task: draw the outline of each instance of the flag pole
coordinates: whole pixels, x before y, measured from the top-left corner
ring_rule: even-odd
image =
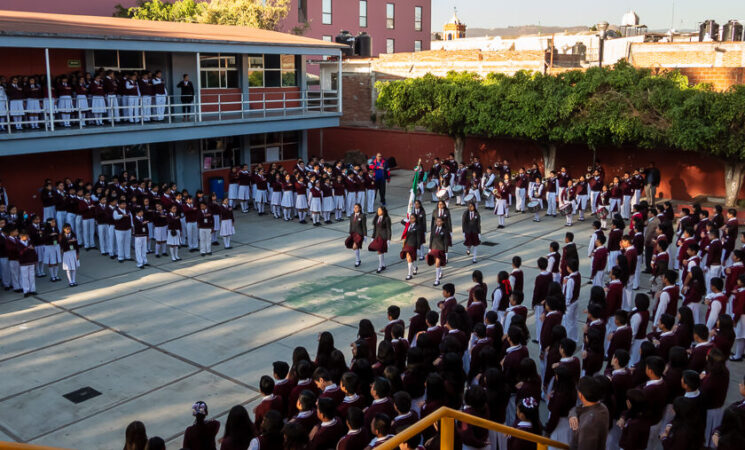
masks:
[[[421,170],[421,158],[419,158],[418,162],[414,169],[414,175],[408,204],[406,217],[406,221],[402,235],[401,239],[404,240],[406,237],[409,226],[409,218],[413,210],[419,183],[419,177]]]

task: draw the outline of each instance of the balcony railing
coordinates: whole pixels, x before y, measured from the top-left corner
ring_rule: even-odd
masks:
[[[101,106],[94,111],[91,96],[81,105],[73,99],[73,108],[67,109],[56,100],[51,114],[47,99],[39,100],[39,109],[27,109],[28,105],[24,100],[22,108],[11,108],[11,102],[7,102],[4,116],[0,116],[0,139],[7,138],[31,137],[37,133],[52,133],[56,131],[76,129],[104,131],[109,128],[140,126],[145,127],[161,127],[165,124],[213,123],[227,121],[256,121],[286,117],[315,117],[325,114],[340,114],[338,91],[288,91],[283,92],[227,93],[203,93],[201,97],[195,96],[193,102],[176,95],[158,97],[116,96],[116,102],[109,98],[105,98],[105,107]]]

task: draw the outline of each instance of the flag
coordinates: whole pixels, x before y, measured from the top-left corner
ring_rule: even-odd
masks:
[[[421,172],[421,159],[416,167],[415,166],[413,180],[407,210],[406,221],[403,233],[401,239],[405,240],[409,226],[409,219],[410,215],[413,211],[415,201],[416,197],[416,193],[418,189],[419,180],[419,176]]]

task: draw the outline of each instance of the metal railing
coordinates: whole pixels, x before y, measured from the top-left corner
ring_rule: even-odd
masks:
[[[549,446],[561,449],[569,449],[568,445],[545,437],[487,420],[446,407],[441,407],[435,411],[386,441],[376,448],[380,450],[391,450],[398,449],[400,444],[422,432],[439,420],[440,444],[440,450],[454,450],[455,420],[532,442],[536,444],[538,450],[547,450]]]
[[[169,95],[144,97],[140,96],[108,96],[101,99],[87,96],[84,102],[71,98],[72,107],[68,108],[70,99],[61,104],[57,98],[51,112],[47,99],[38,99],[39,108],[28,109],[28,104],[24,100],[21,108],[6,99],[4,114],[0,116],[0,136],[29,137],[36,132],[52,132],[59,130],[114,127],[129,126],[155,126],[167,123],[198,123],[234,120],[261,120],[277,117],[313,116],[322,113],[340,113],[338,91],[287,91],[283,92],[215,93],[203,93],[201,97],[195,96],[191,102],[183,96]]]

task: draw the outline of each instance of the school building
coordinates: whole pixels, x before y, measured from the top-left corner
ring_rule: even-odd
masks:
[[[9,190],[12,203],[31,210],[39,209],[38,192],[45,178],[76,177],[89,180],[103,174],[111,176],[127,170],[139,178],[150,178],[159,183],[171,181],[193,192],[198,189],[210,191],[210,178],[223,177],[226,183],[229,166],[240,163],[294,162],[298,158],[307,158],[307,130],[338,126],[342,114],[341,87],[337,85],[338,73],[327,73],[329,80],[307,77],[308,66],[323,61],[340,60],[341,45],[305,37],[251,28],[198,24],[140,21],[106,17],[0,11],[0,76],[46,76],[45,86],[60,74],[95,72],[99,67],[123,72],[162,71],[167,93],[166,104],[160,120],[137,112],[144,106],[141,101],[134,107],[136,122],[117,121],[105,116],[104,125],[92,126],[72,113],[72,127],[63,127],[58,117],[42,116],[40,129],[18,131],[6,125],[0,132],[0,178]],[[196,91],[192,104],[183,103],[178,85],[185,73],[189,75]]]

